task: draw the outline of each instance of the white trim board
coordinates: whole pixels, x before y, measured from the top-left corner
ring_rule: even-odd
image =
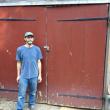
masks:
[[[69,1],[65,0],[64,1],[62,0],[58,0],[60,1],[55,0],[51,1],[41,0],[39,2],[39,0],[35,2],[34,1],[28,2],[30,1],[24,1],[10,2],[2,2],[1,1],[0,6],[22,6],[37,5],[62,5],[77,4],[99,4],[110,3],[110,0],[67,0]]]

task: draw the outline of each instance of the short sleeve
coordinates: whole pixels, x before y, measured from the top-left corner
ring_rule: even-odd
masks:
[[[43,58],[42,53],[40,47],[38,50],[38,55],[37,53],[38,57],[37,55],[38,59],[42,59]]]
[[[16,59],[17,61],[21,61],[21,57],[19,48],[17,48],[16,55]]]

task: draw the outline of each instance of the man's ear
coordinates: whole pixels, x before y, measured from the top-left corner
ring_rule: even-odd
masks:
[[[24,41],[26,41],[26,38],[24,36]]]

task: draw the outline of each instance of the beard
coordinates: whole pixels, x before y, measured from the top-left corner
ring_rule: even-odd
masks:
[[[29,44],[27,45],[30,45],[34,42],[30,40],[26,42]]]

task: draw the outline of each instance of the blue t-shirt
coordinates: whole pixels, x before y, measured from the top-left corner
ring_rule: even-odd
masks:
[[[18,47],[17,50],[16,55],[16,59],[17,61],[21,61],[22,66],[21,67],[20,77],[27,78],[28,79],[36,77],[38,77],[38,62],[37,64],[38,60],[42,59],[42,55],[41,51],[39,47],[34,45],[33,46],[29,48],[23,45],[23,46]]]

